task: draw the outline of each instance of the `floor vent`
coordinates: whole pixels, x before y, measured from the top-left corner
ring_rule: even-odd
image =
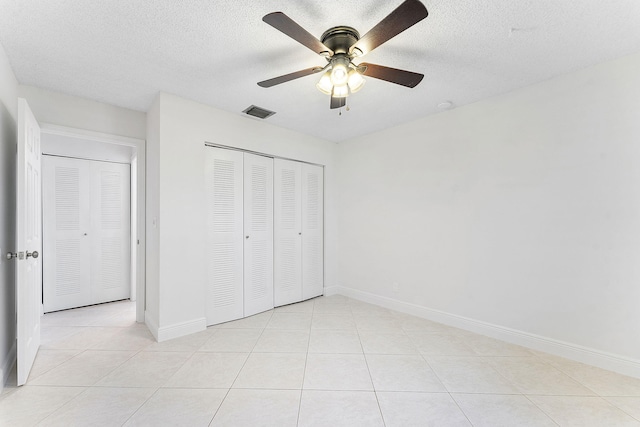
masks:
[[[242,112],[261,119],[265,119],[275,114],[275,112],[259,107],[252,105]]]

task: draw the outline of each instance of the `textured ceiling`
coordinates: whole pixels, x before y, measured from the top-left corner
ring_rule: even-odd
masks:
[[[277,112],[268,122],[333,141],[341,141],[441,111],[436,106],[445,101],[460,106],[595,64],[640,51],[640,1],[636,0],[446,0],[424,0],[430,16],[364,57],[363,61],[424,73],[425,78],[414,90],[370,78],[363,89],[349,98],[350,111],[329,110],[329,97],[316,90],[317,74],[267,89],[258,87],[256,82],[309,67],[327,64],[325,60],[260,20],[265,14],[281,10],[318,38],[327,28],[338,25],[354,26],[363,35],[402,1],[362,0],[285,1],[209,0],[121,0],[99,1],[73,0],[0,0],[0,38],[19,82],[146,112],[158,91],[166,91],[238,114],[252,103]]]

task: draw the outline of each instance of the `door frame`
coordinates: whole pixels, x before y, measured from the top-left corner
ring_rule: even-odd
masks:
[[[52,135],[85,140],[120,146],[126,146],[131,148],[132,154],[129,162],[131,169],[131,292],[131,300],[136,302],[136,321],[140,323],[144,322],[146,287],[146,270],[145,265],[146,239],[145,232],[146,216],[145,212],[146,198],[145,187],[146,167],[145,140],[141,139],[91,131],[45,123],[41,123],[41,135]]]

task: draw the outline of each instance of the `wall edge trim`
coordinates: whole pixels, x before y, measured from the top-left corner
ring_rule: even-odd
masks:
[[[206,330],[206,318],[204,317],[203,317],[158,328],[157,333],[157,341],[161,342]]]
[[[325,289],[325,296],[338,294],[358,300],[444,324],[484,335],[507,342],[601,368],[629,376],[640,378],[640,360],[606,352],[591,348],[498,325],[465,317],[402,301],[343,286],[332,286]]]
[[[152,317],[147,310],[144,313],[144,322],[149,330],[152,334],[156,341],[158,341],[158,329],[159,329],[156,321]]]

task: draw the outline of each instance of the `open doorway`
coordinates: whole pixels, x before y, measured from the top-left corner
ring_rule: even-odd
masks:
[[[114,162],[128,165],[130,169],[130,234],[129,243],[130,287],[129,294],[131,301],[135,302],[136,322],[144,322],[145,296],[145,270],[144,266],[145,248],[145,212],[145,144],[143,140],[47,124],[41,124],[42,155],[48,155],[89,161],[106,162]],[[44,234],[44,240],[52,237]]]

